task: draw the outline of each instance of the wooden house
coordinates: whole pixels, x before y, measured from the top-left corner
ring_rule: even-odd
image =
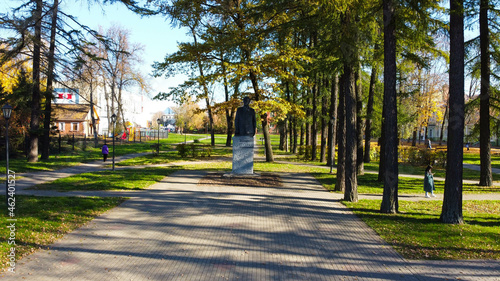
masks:
[[[73,135],[82,137],[87,136],[85,137],[93,136],[92,122],[90,105],[86,104],[53,104],[54,119],[54,123],[62,135]],[[98,132],[99,121],[99,117],[94,106],[92,109],[97,128],[96,129]]]

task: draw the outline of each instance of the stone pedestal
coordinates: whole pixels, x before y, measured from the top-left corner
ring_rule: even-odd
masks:
[[[254,150],[254,136],[233,136],[233,150],[232,173],[234,175],[253,175]]]

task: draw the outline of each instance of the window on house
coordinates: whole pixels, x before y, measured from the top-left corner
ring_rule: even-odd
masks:
[[[59,131],[63,132],[65,129],[65,123],[63,122],[59,122],[59,123],[58,127]]]
[[[72,123],[71,127],[72,125],[72,131],[78,131],[79,127],[79,123]]]

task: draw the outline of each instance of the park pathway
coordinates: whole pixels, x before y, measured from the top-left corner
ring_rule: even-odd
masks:
[[[69,234],[45,250],[39,251],[19,261],[15,274],[2,272],[3,280],[242,280],[248,281],[283,280],[500,280],[500,261],[410,261],[402,258],[371,229],[338,201],[338,195],[326,191],[312,176],[305,174],[280,174],[284,185],[271,187],[241,187],[202,185],[198,184],[205,172],[184,170],[175,173],[147,189],[136,193],[134,197],[82,227]]]
[[[107,162],[99,161],[95,161],[87,163],[81,163],[80,165],[68,167],[51,171],[36,171],[24,173],[16,173],[16,178],[22,177],[22,181],[21,179],[16,180],[16,190],[21,191],[42,183],[54,181],[54,180],[71,176],[77,174],[85,173],[90,172],[95,172],[104,170],[111,169],[112,161],[109,157]],[[115,157],[115,163],[129,159],[145,155],[150,153],[136,153],[134,154],[129,154]]]

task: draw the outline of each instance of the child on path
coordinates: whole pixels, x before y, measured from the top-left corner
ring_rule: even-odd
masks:
[[[428,165],[425,171],[424,184],[425,197],[428,198],[433,197],[437,197],[434,194],[435,187],[434,186],[433,174],[431,173],[432,167],[433,166]],[[430,192],[430,196],[429,194]]]
[[[105,143],[102,148],[103,160],[104,163],[107,159],[109,152],[109,150],[107,144]]]

